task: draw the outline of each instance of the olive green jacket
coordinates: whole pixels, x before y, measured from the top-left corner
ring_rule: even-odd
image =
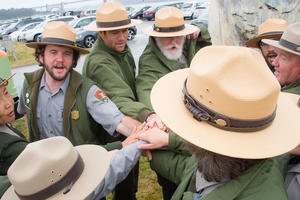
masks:
[[[113,137],[108,134],[100,124],[97,123],[88,112],[86,105],[86,98],[90,87],[95,84],[91,80],[83,78],[79,73],[73,70],[71,73],[69,85],[65,95],[63,113],[63,134],[71,141],[74,146],[84,144],[96,144],[103,145],[107,150],[118,149],[122,148],[122,144]],[[42,69],[29,73],[25,73],[25,79],[23,89],[23,95],[29,96],[23,99],[26,101],[24,102],[27,107],[26,111],[30,138],[30,141],[35,141],[41,139],[38,130],[36,115],[38,95],[40,83],[44,70]],[[106,144],[111,141],[113,143]]]
[[[281,88],[282,93],[283,92],[286,92],[295,94],[300,95],[300,80],[297,80],[297,81]]]
[[[170,72],[180,69],[184,68],[189,67],[192,59],[199,49],[203,47],[211,45],[211,40],[210,35],[207,29],[204,25],[198,25],[201,31],[197,39],[186,39],[184,44],[183,53],[187,60],[187,64],[183,64],[175,60],[170,60],[166,58],[157,46],[153,37],[149,37],[148,43],[141,56],[139,60],[139,68],[138,75],[136,79],[136,86],[137,90],[138,100],[148,107],[151,110],[153,110],[150,100],[150,93],[153,86],[156,81],[163,76]]]
[[[100,36],[94,45],[92,50],[90,54],[86,57],[82,72],[83,76],[85,76],[96,82],[98,86],[102,89],[117,106],[121,112],[128,116],[132,117],[142,122],[144,121],[151,112],[141,103],[137,101],[137,98],[135,84],[135,64],[134,59],[128,46],[127,45],[123,52],[118,52],[113,50],[106,46],[104,42]]]
[[[245,171],[238,177],[217,188],[201,199],[202,200],[287,200],[287,198],[282,176],[277,161],[273,159],[267,159],[257,164]],[[176,190],[171,199],[172,200],[194,200],[194,193],[196,193],[196,171],[197,167],[195,157],[170,151],[153,151],[152,154],[153,157],[150,163],[152,168],[154,168],[157,173],[178,185]]]
[[[17,130],[12,127],[9,128],[18,135],[21,137],[18,137],[5,133],[0,132],[0,197],[1,197],[11,184],[10,183],[7,176],[7,171],[10,166],[18,156],[21,153],[28,143],[23,135]]]

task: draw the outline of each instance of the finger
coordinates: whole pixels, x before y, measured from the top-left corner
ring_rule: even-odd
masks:
[[[151,151],[150,152],[149,150],[145,152],[148,159],[150,162],[152,160],[152,156]]]
[[[143,150],[148,150],[155,149],[155,146],[152,144],[141,144],[143,145],[139,145],[138,148],[138,149]]]

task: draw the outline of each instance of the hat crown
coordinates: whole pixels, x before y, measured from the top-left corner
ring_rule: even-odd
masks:
[[[184,17],[183,12],[179,9],[175,7],[169,6],[165,7],[164,7],[157,11],[157,12],[155,15],[155,22],[158,27],[175,27],[180,26],[184,24]]]
[[[65,22],[60,21],[56,21],[54,22],[50,22],[45,25],[44,30],[42,36],[43,40],[45,38],[54,38],[59,39],[66,40],[70,41],[74,43],[76,42],[76,33],[74,28]]]
[[[96,21],[103,22],[111,22],[120,21],[128,19],[128,15],[125,6],[123,5],[119,2],[105,2],[107,3],[103,3],[96,11]]]
[[[251,49],[244,47],[218,46],[202,48],[195,56],[192,61],[189,74],[187,80],[187,91],[197,100],[202,104],[215,112],[232,118],[248,120],[259,119],[269,116],[274,112],[280,90],[280,85],[274,76],[270,71],[261,54]]]
[[[72,167],[77,160],[78,156],[77,152],[69,140],[64,137],[59,136],[28,144],[21,154],[17,158],[11,166],[8,171],[8,175],[9,179],[14,187],[15,191],[21,195],[29,195],[34,194],[61,180]]]
[[[300,46],[300,22],[296,22],[298,23],[291,24],[287,27],[282,36],[281,39],[283,39],[298,46]]]
[[[276,32],[282,32],[282,34],[288,25],[288,22],[285,20],[277,18],[271,18],[267,20],[262,24],[260,25],[258,31],[258,35],[266,34],[271,33],[269,34]]]

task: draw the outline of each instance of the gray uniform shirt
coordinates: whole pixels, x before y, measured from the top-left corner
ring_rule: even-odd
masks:
[[[45,81],[45,73],[42,77],[39,89],[37,108],[37,122],[41,140],[42,139],[47,138],[55,136],[63,136],[63,117],[62,115],[63,111],[64,99],[67,89],[69,85],[70,78],[70,74],[68,74],[63,84],[53,93],[50,90],[48,86]],[[114,136],[119,135],[115,131],[117,127],[121,120],[124,116],[110,99],[107,98],[107,101],[101,101],[93,95],[98,91],[102,91],[95,85],[94,85],[89,89],[86,101],[86,106],[88,111],[95,121],[103,126],[104,129],[109,133]],[[21,89],[20,100],[17,111],[21,114],[25,114],[26,110],[25,101],[29,101],[29,94],[24,95]]]
[[[138,141],[123,148],[115,153],[111,159],[109,168],[104,178],[94,191],[88,196],[87,200],[99,200],[109,194],[114,189],[116,185],[126,178],[130,171],[140,158],[142,151],[138,149],[138,146],[142,144],[146,144],[146,142],[142,141]]]

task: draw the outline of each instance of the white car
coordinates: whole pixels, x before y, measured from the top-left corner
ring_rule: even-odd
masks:
[[[43,31],[45,24],[46,24],[53,21],[64,21],[68,23],[73,20],[77,18],[78,17],[72,16],[66,16],[64,17],[60,17],[48,20],[41,23],[34,28],[25,32],[24,35],[24,41],[29,42],[37,42],[38,40],[39,35],[41,35]]]
[[[69,22],[69,23],[73,28],[78,29],[82,27],[86,26],[92,22],[96,20],[96,16],[86,16],[88,17],[83,17],[75,19]]]
[[[32,29],[39,24],[41,23],[39,22],[35,22],[28,24],[22,27],[18,30],[10,34],[11,40],[16,41],[21,41],[23,40],[23,36],[24,32],[29,30]]]
[[[192,2],[190,3],[184,3],[182,6],[181,10],[183,11],[184,15],[184,19],[192,19],[194,18],[194,14],[195,8],[196,3],[192,3]]]

